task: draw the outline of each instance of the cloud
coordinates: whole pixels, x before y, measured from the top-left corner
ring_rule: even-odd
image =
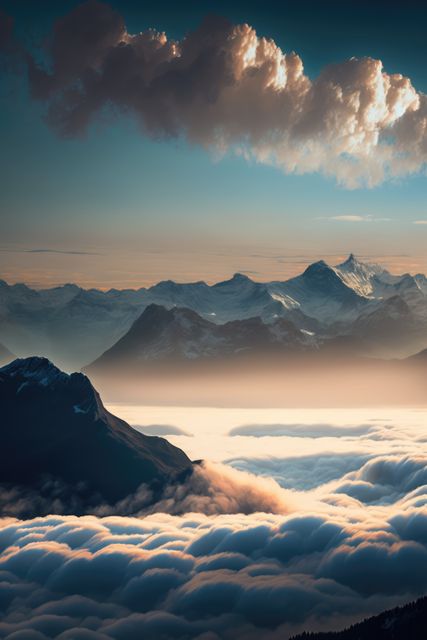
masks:
[[[241,513],[248,514],[256,512],[287,513],[293,510],[293,499],[291,493],[285,491],[272,478],[261,478],[247,472],[233,469],[225,465],[208,462],[203,462],[184,484],[178,485],[173,485],[166,489],[162,497],[154,506],[153,510],[174,514],[179,514],[194,511],[212,515],[224,513]]]
[[[365,216],[357,215],[339,215],[335,216],[332,216],[326,219],[333,220],[347,222],[367,222],[371,221],[370,219]]]
[[[354,215],[348,214],[350,215],[340,215],[325,217],[317,218],[323,220],[330,220],[334,221],[355,223],[364,222],[368,223],[375,222],[390,222],[392,219],[385,217],[374,217],[370,215]]]
[[[83,251],[73,250],[66,250],[46,249],[29,249],[24,251],[24,253],[48,253],[55,254],[76,255],[100,255],[99,253]]]
[[[330,424],[308,424],[299,423],[295,424],[256,424],[244,425],[232,428],[229,433],[230,436],[241,436],[261,438],[262,437],[289,437],[312,438],[335,437],[356,437],[370,434],[379,430],[379,428],[370,424],[366,424],[351,426],[342,426]]]
[[[307,491],[342,477],[352,471],[359,469],[369,458],[368,454],[346,453],[337,454],[331,453],[318,453],[320,454],[296,457],[282,458],[273,457],[263,458],[257,458],[241,457],[228,460],[227,463],[236,469],[260,476],[273,478],[280,486],[301,491]]]
[[[417,220],[412,222],[414,223],[412,224],[421,225],[427,225],[427,220]]]
[[[358,470],[347,475],[335,490],[336,493],[344,493],[364,503],[371,503],[384,504],[393,503],[421,487],[427,487],[427,460],[424,456],[415,457],[379,456],[369,461]]]
[[[46,104],[48,122],[63,136],[83,135],[95,118],[118,112],[132,114],[138,119],[145,134],[152,137],[181,137],[210,149],[218,155],[231,151],[258,162],[273,165],[288,173],[321,172],[349,188],[378,185],[385,180],[423,171],[426,163],[427,141],[424,123],[427,116],[427,96],[415,90],[410,79],[399,74],[387,74],[380,60],[370,58],[354,58],[325,67],[317,78],[311,79],[305,73],[302,59],[295,53],[284,53],[272,39],[261,37],[247,24],[234,25],[224,19],[210,17],[179,41],[170,40],[165,33],[151,29],[135,34],[129,33],[120,14],[104,3],[92,0],[78,6],[56,22],[42,59],[49,61],[44,67],[27,54],[29,79],[32,95]]]
[[[152,489],[143,483],[137,490],[114,504],[106,503],[99,494],[88,494],[85,485],[70,486],[58,478],[44,477],[33,487],[0,485],[0,513],[4,516],[28,518],[53,514],[81,514],[141,516],[156,512],[178,514],[195,511],[212,515],[224,513],[243,513],[247,514],[256,512],[287,513],[293,509],[293,496],[270,478],[260,478],[247,472],[231,468],[225,465],[204,462],[195,466],[194,471],[185,481],[165,486],[161,492],[154,495]]]
[[[192,434],[176,426],[170,425],[164,425],[155,424],[151,425],[132,425],[135,429],[147,435],[160,436],[168,436],[172,435],[192,437]]]
[[[353,521],[307,513],[302,515],[275,516],[266,514],[210,517],[199,514],[187,514],[181,517],[157,514],[145,518],[52,516],[41,519],[5,523],[0,530],[0,565],[2,614],[0,636],[7,638],[115,639],[164,638],[212,640],[250,639],[278,640],[304,629],[319,629],[343,625],[412,598],[427,589],[427,551],[425,545],[411,538],[411,528],[405,528],[405,538],[400,537],[397,528],[386,521],[366,523],[360,527]]]
[[[282,461],[291,468],[290,475],[300,479],[313,468],[328,484],[311,492],[283,491],[273,481],[214,465],[201,467],[192,484],[181,490],[171,488],[155,513],[141,512],[141,517],[123,517],[113,513],[81,516],[52,515],[28,520],[0,519],[0,637],[44,640],[48,638],[93,640],[154,638],[213,640],[280,640],[304,630],[340,628],[362,618],[413,599],[427,590],[427,460],[421,456],[379,456],[365,459],[363,455],[335,453],[328,456],[307,456],[303,459]],[[379,503],[358,501],[356,485],[362,482],[377,490]],[[339,491],[344,484],[356,486],[354,495]]]

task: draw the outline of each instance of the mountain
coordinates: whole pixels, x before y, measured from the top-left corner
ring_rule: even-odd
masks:
[[[16,354],[25,356],[37,353],[43,353],[70,369],[79,368],[96,357],[115,342],[131,325],[143,307],[143,297],[146,290],[112,290],[105,292],[94,289],[86,290],[70,284],[45,290],[33,290],[23,285],[7,285],[4,281],[0,281],[0,337]]]
[[[291,640],[415,640],[424,640],[426,636],[427,610],[427,596],[407,605],[389,610],[379,615],[369,618],[342,631],[338,632],[304,633],[297,636]]]
[[[39,490],[49,479],[49,483],[62,483],[70,490],[76,490],[84,501],[115,503],[136,491],[142,483],[155,490],[192,471],[192,464],[184,453],[162,438],[143,435],[105,409],[99,396],[86,376],[80,373],[67,374],[61,371],[45,358],[33,357],[26,359],[18,359],[0,369],[0,403],[2,414],[0,426],[0,483]]]
[[[338,318],[342,320],[354,319],[370,302],[368,298],[347,284],[338,271],[321,260],[307,267],[303,274],[284,282],[277,282],[269,284],[269,291],[273,293],[286,296],[288,300],[292,300],[304,314],[326,324],[334,322]]]
[[[298,304],[293,301],[278,298],[269,291],[268,283],[255,282],[245,275],[240,273],[235,273],[232,278],[210,286],[203,282],[178,284],[172,281],[164,281],[147,290],[146,302],[163,306],[169,309],[173,307],[179,307],[191,309],[203,317],[215,323],[220,324],[233,320],[240,320],[258,317],[268,321],[278,317],[285,317],[292,320],[299,328],[310,329],[321,327],[315,319],[306,317],[298,308]]]
[[[299,329],[315,333],[319,340],[345,335],[364,336],[365,327],[369,325],[368,340],[372,353],[382,355],[385,348],[389,356],[406,355],[427,346],[427,278],[423,275],[393,275],[381,266],[362,262],[352,254],[343,262],[333,267],[321,260],[308,266],[302,274],[284,281],[256,282],[244,274],[237,273],[230,279],[211,285],[201,281],[181,284],[168,279],[148,288],[103,291],[92,289],[86,290],[72,284],[45,290],[34,290],[22,284],[10,285],[0,280],[0,339],[15,353],[23,356],[41,352],[70,369],[86,365],[115,344],[124,336],[149,305],[156,304],[167,309],[184,308],[194,311],[202,318],[218,325],[233,321],[259,317],[267,324],[281,318],[289,321]],[[382,340],[377,353],[376,341],[381,332],[381,324],[397,306],[396,296],[407,305],[410,325],[406,326],[405,313],[400,314],[401,327],[392,340]],[[370,331],[376,322],[377,329]]]
[[[256,353],[264,354],[309,349],[313,348],[316,344],[313,338],[308,332],[300,331],[290,322],[280,317],[269,323],[265,323],[258,317],[242,320],[236,320],[219,325],[203,318],[194,311],[184,308],[167,309],[159,305],[151,304],[144,311],[131,328],[118,342],[87,368],[89,372],[98,372],[119,367],[139,368],[150,362],[161,361],[188,361],[225,358]]]
[[[360,262],[352,252],[345,261],[334,268],[336,272],[346,285],[354,290],[359,295],[367,297],[381,297],[384,293],[384,289],[393,282],[393,277],[383,268],[379,265]]]

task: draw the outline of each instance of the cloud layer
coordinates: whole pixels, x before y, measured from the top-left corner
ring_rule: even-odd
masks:
[[[346,426],[318,423],[320,424],[257,424],[241,425],[230,430],[229,435],[234,436],[267,437],[289,437],[312,438],[335,437],[357,437],[365,435],[371,435],[380,429],[373,424],[366,424],[351,426]]]
[[[0,605],[3,612],[0,633],[3,638],[43,640],[47,638],[70,639],[198,638],[205,640],[245,638],[283,639],[302,629],[342,626],[351,621],[413,598],[427,589],[427,515],[413,505],[402,505],[393,515],[374,512],[346,519],[343,510],[331,507],[329,514],[304,513],[285,516],[261,514],[208,517],[200,514],[187,514],[181,517],[157,514],[145,518],[52,516],[43,519],[4,522],[0,534]]]
[[[48,104],[48,121],[64,136],[82,135],[94,119],[112,109],[136,115],[146,135],[153,137],[186,137],[190,142],[200,144],[220,154],[230,150],[260,162],[274,165],[289,173],[320,172],[351,188],[366,184],[372,187],[387,179],[424,170],[427,154],[427,97],[415,90],[409,78],[386,72],[380,60],[369,58],[354,58],[325,68],[316,79],[310,79],[305,73],[302,59],[295,53],[284,53],[272,39],[261,37],[247,24],[234,25],[223,19],[209,18],[180,41],[169,40],[166,34],[151,29],[135,34],[129,33],[121,16],[106,4],[92,0],[79,6],[56,22],[44,57],[50,61],[45,69],[27,54],[30,84],[33,97]]]
[[[205,464],[183,486],[167,488],[154,512],[147,509],[146,488],[117,505],[97,504],[89,516],[55,515],[23,521],[11,517],[0,522],[0,638],[42,640],[54,637],[63,640],[153,639],[246,640],[284,640],[303,630],[340,628],[362,618],[410,600],[427,591],[427,458],[420,438],[424,438],[424,413],[414,412],[405,428],[392,426],[389,418],[363,419],[350,426],[339,427],[318,414],[318,422],[267,425],[275,438],[232,437],[246,455],[245,442],[256,443],[258,456],[261,443],[268,438],[278,453],[280,442],[275,427],[300,431],[311,454],[279,458],[243,457],[229,462],[247,473],[223,465]],[[19,495],[9,495],[9,504],[22,508]],[[288,449],[297,438],[283,436]],[[53,499],[46,509],[60,507]],[[56,486],[56,499],[61,498],[61,488]],[[192,440],[205,437],[195,431]],[[328,454],[333,434],[334,448]]]

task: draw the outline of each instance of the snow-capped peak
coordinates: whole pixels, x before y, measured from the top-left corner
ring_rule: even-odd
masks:
[[[8,364],[0,369],[0,373],[4,373],[13,377],[18,376],[30,382],[47,386],[59,380],[64,381],[68,379],[69,375],[63,372],[59,369],[49,360],[43,357],[34,356],[27,358],[19,358]]]
[[[345,261],[335,267],[336,272],[346,285],[353,289],[357,294],[367,297],[371,297],[377,292],[379,283],[378,280],[382,275],[389,275],[384,268],[377,264],[366,263],[360,262],[352,252]]]

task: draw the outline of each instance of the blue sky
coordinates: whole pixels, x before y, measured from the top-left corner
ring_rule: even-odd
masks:
[[[83,138],[64,140],[45,123],[43,105],[30,99],[26,77],[8,73],[0,91],[1,179],[0,205],[2,211],[0,268],[11,281],[30,279],[34,285],[78,279],[84,284],[104,286],[106,269],[115,285],[145,284],[162,277],[215,280],[234,270],[251,271],[259,280],[283,269],[284,276],[300,270],[300,263],[318,257],[344,255],[351,251],[389,263],[392,267],[417,271],[425,268],[427,226],[412,224],[427,217],[425,175],[390,180],[373,188],[348,189],[318,174],[287,175],[280,169],[228,153],[218,160],[214,153],[182,139],[152,140],[143,135],[134,117],[122,115],[109,122],[97,121]],[[262,2],[134,3],[112,2],[124,17],[129,32],[138,32],[152,26],[178,39],[197,26],[205,14],[216,12],[236,23],[248,21],[260,35],[272,37],[285,53],[294,50],[303,58],[306,75],[315,78],[325,65],[365,54],[382,60],[386,71],[409,75],[417,91],[427,91],[425,72],[427,48],[423,32],[427,14],[417,2],[390,8],[387,3],[314,3]],[[71,10],[75,2],[18,2],[0,2],[0,7],[15,17],[18,37],[34,47],[34,42],[48,33],[54,18]],[[38,249],[83,251],[93,255],[86,265],[77,255],[32,253],[27,250]],[[154,249],[164,255],[164,268],[153,268],[149,255]],[[260,265],[253,256],[259,252],[272,258]],[[285,267],[273,261],[289,256]]]

